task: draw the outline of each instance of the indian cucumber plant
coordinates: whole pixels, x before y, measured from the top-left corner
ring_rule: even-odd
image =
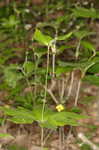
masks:
[[[4,98],[5,100],[1,102],[0,110],[4,113],[4,117],[0,118],[0,123],[2,124],[8,121],[18,124],[31,124],[37,122],[42,129],[47,128],[55,130],[60,127],[67,125],[74,126],[78,126],[82,125],[78,120],[86,118],[89,116],[84,115],[79,112],[78,107],[80,91],[82,84],[87,82],[99,86],[99,79],[98,75],[99,71],[99,52],[94,43],[93,40],[97,33],[94,31],[88,23],[95,24],[96,20],[99,19],[99,11],[95,8],[91,8],[89,4],[86,7],[78,5],[69,4],[66,6],[64,2],[59,2],[47,5],[46,11],[44,10],[44,6],[37,8],[26,3],[22,4],[18,3],[14,1],[6,7],[1,8],[0,21],[0,74],[1,78],[0,89],[2,91],[6,91],[6,95]],[[77,80],[77,84],[73,99],[73,102],[71,102],[71,97],[73,89],[73,85],[76,78]],[[64,14],[54,17],[51,21],[50,14],[56,12],[58,10]],[[72,108],[76,109],[68,109],[68,103],[72,103]],[[39,22],[37,18],[42,18]],[[75,76],[78,71],[77,77]]]

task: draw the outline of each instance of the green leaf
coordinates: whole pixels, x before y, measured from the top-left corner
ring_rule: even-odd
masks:
[[[86,144],[82,144],[81,146],[81,150],[91,150],[93,149],[89,146],[91,145]]]
[[[64,50],[72,48],[75,48],[75,45],[61,45],[59,49],[57,50],[59,50],[59,54],[63,52]]]
[[[24,63],[23,66],[25,73],[28,75],[32,73],[35,67],[33,63],[34,62],[28,61]]]
[[[29,110],[21,107],[15,108],[17,109],[13,108],[0,107],[0,109],[7,115],[12,117],[7,120],[9,120],[15,123],[23,124],[28,123],[32,123],[34,121],[34,117],[32,111]]]
[[[50,124],[53,123],[51,124],[57,127],[60,126],[69,125],[74,126],[78,126],[79,125],[76,120],[72,119],[65,118],[61,116],[61,118],[59,117],[60,118],[54,117],[53,118],[48,120],[48,123],[50,120]],[[52,121],[52,119],[53,119],[53,120]]]
[[[49,116],[47,121],[42,124],[43,127],[55,129],[59,126],[69,125],[73,126],[77,126],[80,124],[76,121],[80,119],[86,118],[86,116],[81,115],[71,112],[67,112],[63,111],[65,112],[54,112],[54,114]]]
[[[99,86],[99,76],[91,75],[86,75],[83,80],[83,81],[87,81],[92,84],[94,84],[98,86]]]
[[[43,114],[43,121],[42,118],[42,107],[43,109],[42,105],[38,105],[40,106],[35,106],[35,108],[33,110],[33,115],[36,121],[43,122],[47,121],[50,115],[53,115],[54,112],[46,106],[44,111]]]
[[[81,113],[82,112],[81,108],[75,106],[73,107],[72,107],[71,111],[77,113]]]
[[[88,69],[88,72],[91,73],[99,73],[99,63],[96,63],[96,64]]]
[[[60,36],[57,37],[57,41],[58,39],[59,41],[68,39],[72,36],[73,32],[69,32],[68,34]]]
[[[69,66],[65,67],[58,66],[56,69],[55,73],[57,74],[55,75],[60,75],[64,73],[72,71],[73,67]]]
[[[49,117],[48,122],[54,126],[57,126],[55,127],[60,126],[69,125],[76,126],[80,124],[76,121],[80,119],[86,118],[86,116],[85,116],[71,112],[67,112],[63,111],[65,112],[57,112],[51,116]]]
[[[91,103],[95,100],[96,100],[96,96],[91,96],[87,95],[89,96],[85,96],[80,103],[86,105],[87,105]]]
[[[58,112],[52,116],[55,118],[62,118],[60,117],[66,118],[79,120],[80,119],[86,119],[84,118],[89,117],[87,116],[81,115],[73,112],[69,112],[66,111],[62,112]]]
[[[50,109],[46,107],[44,112],[43,115],[43,122],[42,119],[42,105],[40,106],[35,107],[33,111],[33,115],[35,118],[35,120],[39,122],[42,127],[50,128],[55,129],[59,126],[70,125],[75,126],[79,125],[77,121],[78,120],[84,118],[85,118],[87,117],[79,114],[77,114],[73,112],[55,112]]]
[[[25,117],[21,116],[17,116],[7,119],[8,120],[14,123],[19,124],[29,124],[33,123],[34,120],[32,120],[34,119],[29,117],[25,116],[27,117],[23,116]]]
[[[22,124],[31,123],[35,120],[36,121],[40,124],[40,126],[48,128],[56,129],[59,126],[69,125],[76,126],[80,124],[76,121],[80,119],[86,118],[87,117],[79,114],[77,114],[73,112],[55,112],[50,109],[46,106],[42,115],[42,105],[38,105],[40,106],[35,106],[33,110],[32,111],[25,109],[21,107],[15,108],[17,109],[12,108],[0,107],[0,109],[7,115],[11,117],[7,120],[9,120],[15,123]]]
[[[14,137],[12,135],[5,133],[0,133],[0,138],[9,137]]]
[[[53,24],[59,25],[63,22],[65,21],[65,23],[68,23],[71,19],[71,15],[67,14],[66,15],[60,16],[57,18],[56,19],[55,23]]]
[[[96,63],[94,64],[99,63],[99,56],[95,56],[92,61]]]
[[[46,45],[47,47],[52,40],[52,38],[50,36],[43,34],[40,30],[36,29],[35,34],[34,32],[33,39],[34,39],[40,43]]]
[[[48,148],[43,148],[43,150],[48,150]]]
[[[7,150],[27,150],[27,148],[20,146],[16,145],[12,145],[11,144],[7,145]]]
[[[16,26],[18,23],[19,25],[19,19],[18,21],[15,15],[11,15],[11,17],[10,15],[8,19],[4,18],[2,20],[2,26],[6,28],[12,28]]]
[[[77,38],[82,39],[89,36],[94,34],[94,33],[87,30],[80,30],[75,32],[74,33],[74,34]]]
[[[58,61],[59,66],[64,67],[70,67],[78,69],[83,69],[90,65],[92,62],[90,61],[78,62],[79,63],[75,62],[68,62]]]
[[[40,126],[46,128],[51,129],[55,129],[53,130],[57,129],[57,125],[52,121],[54,120],[47,120],[46,122],[40,123]]]
[[[81,41],[81,43],[83,46],[85,48],[92,51],[94,50],[95,52],[95,47],[94,46],[91,42],[87,41]]]
[[[46,48],[39,47],[35,48],[35,52],[34,50],[35,55],[39,57],[39,58],[46,54],[47,53],[47,49]]]
[[[18,81],[24,77],[22,75],[19,71],[18,73],[17,67],[19,66],[11,64],[10,66],[5,68],[4,71],[4,78],[8,85],[13,88],[16,87]]]
[[[87,8],[82,7],[78,7],[74,9],[72,9],[72,11],[75,17],[79,17],[88,18],[97,18],[98,20],[99,16],[99,12],[97,11],[95,10],[97,9],[91,8],[87,9]]]

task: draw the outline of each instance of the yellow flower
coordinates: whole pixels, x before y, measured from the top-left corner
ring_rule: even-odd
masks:
[[[64,110],[64,106],[61,104],[60,104],[56,106],[57,111],[60,112],[63,110]]]

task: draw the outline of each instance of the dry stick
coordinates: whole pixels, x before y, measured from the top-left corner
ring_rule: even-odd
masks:
[[[81,84],[81,78],[78,83],[77,92],[76,91],[75,103],[74,105],[77,106],[79,95]]]
[[[61,82],[59,78],[57,85],[58,89],[59,97],[61,97]]]
[[[73,105],[77,106],[77,102],[78,102],[79,95],[81,84],[82,81],[81,81],[83,77],[84,77],[86,72],[89,68],[95,64],[94,61],[93,63],[86,67],[83,73],[82,74],[81,79],[79,80],[76,94],[75,100],[75,104]]]
[[[64,90],[66,90],[67,84],[68,83],[70,77],[69,77],[70,76],[70,73],[67,74],[67,77],[66,76],[64,80],[65,80],[65,89]],[[65,91],[64,92],[65,93]],[[68,94],[67,94],[68,95]],[[67,97],[68,97],[68,96]]]
[[[56,104],[58,104],[58,102],[56,98],[50,89],[47,90],[48,92],[51,96]]]
[[[61,91],[60,100],[62,100],[64,96],[65,88],[64,77],[62,80],[62,87]]]
[[[99,150],[99,147],[97,146],[89,140],[87,139],[83,133],[79,133],[78,135],[78,139],[79,137],[83,142],[83,143],[87,144],[94,150]]]
[[[82,39],[80,39],[76,48],[76,54],[75,52],[76,61],[78,59],[80,46],[81,40]]]
[[[51,91],[53,90],[56,84],[56,80],[54,79],[52,79],[51,82],[51,84],[49,88]]]
[[[95,62],[92,62],[90,65],[85,68],[84,72],[82,72],[81,78],[78,83],[77,91],[75,101],[75,106],[77,106],[78,99],[81,85],[81,81],[83,77],[84,77],[86,72],[89,68],[95,64]]]
[[[56,32],[54,42],[55,43],[51,44],[52,56],[52,69],[53,73],[52,76],[54,79],[55,75],[55,62],[56,50],[56,44],[58,33],[56,28]]]
[[[49,131],[49,132],[45,138],[43,142],[45,144],[48,139],[53,132],[53,130]]]
[[[74,72],[72,70],[71,76],[71,80],[69,90],[67,95],[68,99],[70,97],[73,85],[74,77]]]
[[[50,89],[48,89],[44,86],[43,86],[45,89],[50,95],[55,103],[58,104],[58,101]]]

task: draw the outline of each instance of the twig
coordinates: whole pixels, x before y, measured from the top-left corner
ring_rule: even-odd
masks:
[[[45,144],[46,142],[53,132],[53,130],[50,130],[46,137],[45,138],[43,143]]]
[[[75,56],[77,61],[79,55],[80,45],[81,39],[80,39],[77,46]]]
[[[52,76],[54,79],[55,75],[55,54],[53,52],[52,59]]]
[[[52,78],[50,87],[48,88],[52,91],[56,85],[56,81],[55,78]]]
[[[67,96],[69,98],[70,97],[73,85],[74,77],[74,72],[72,71],[71,75],[71,79],[69,89]]]
[[[83,143],[87,144],[94,150],[99,150],[99,147],[97,146],[89,140],[87,139],[83,133],[79,133],[78,135],[78,139],[79,137],[83,142]]]
[[[64,77],[62,80],[62,84],[61,82],[62,86],[61,91],[60,100],[63,100],[65,89]]]
[[[77,92],[76,91],[75,103],[74,105],[77,106],[79,95],[81,84],[81,78],[78,83]]]
[[[48,89],[44,86],[43,86],[45,89],[50,95],[55,103],[58,104],[58,102],[56,98],[50,89]]]

